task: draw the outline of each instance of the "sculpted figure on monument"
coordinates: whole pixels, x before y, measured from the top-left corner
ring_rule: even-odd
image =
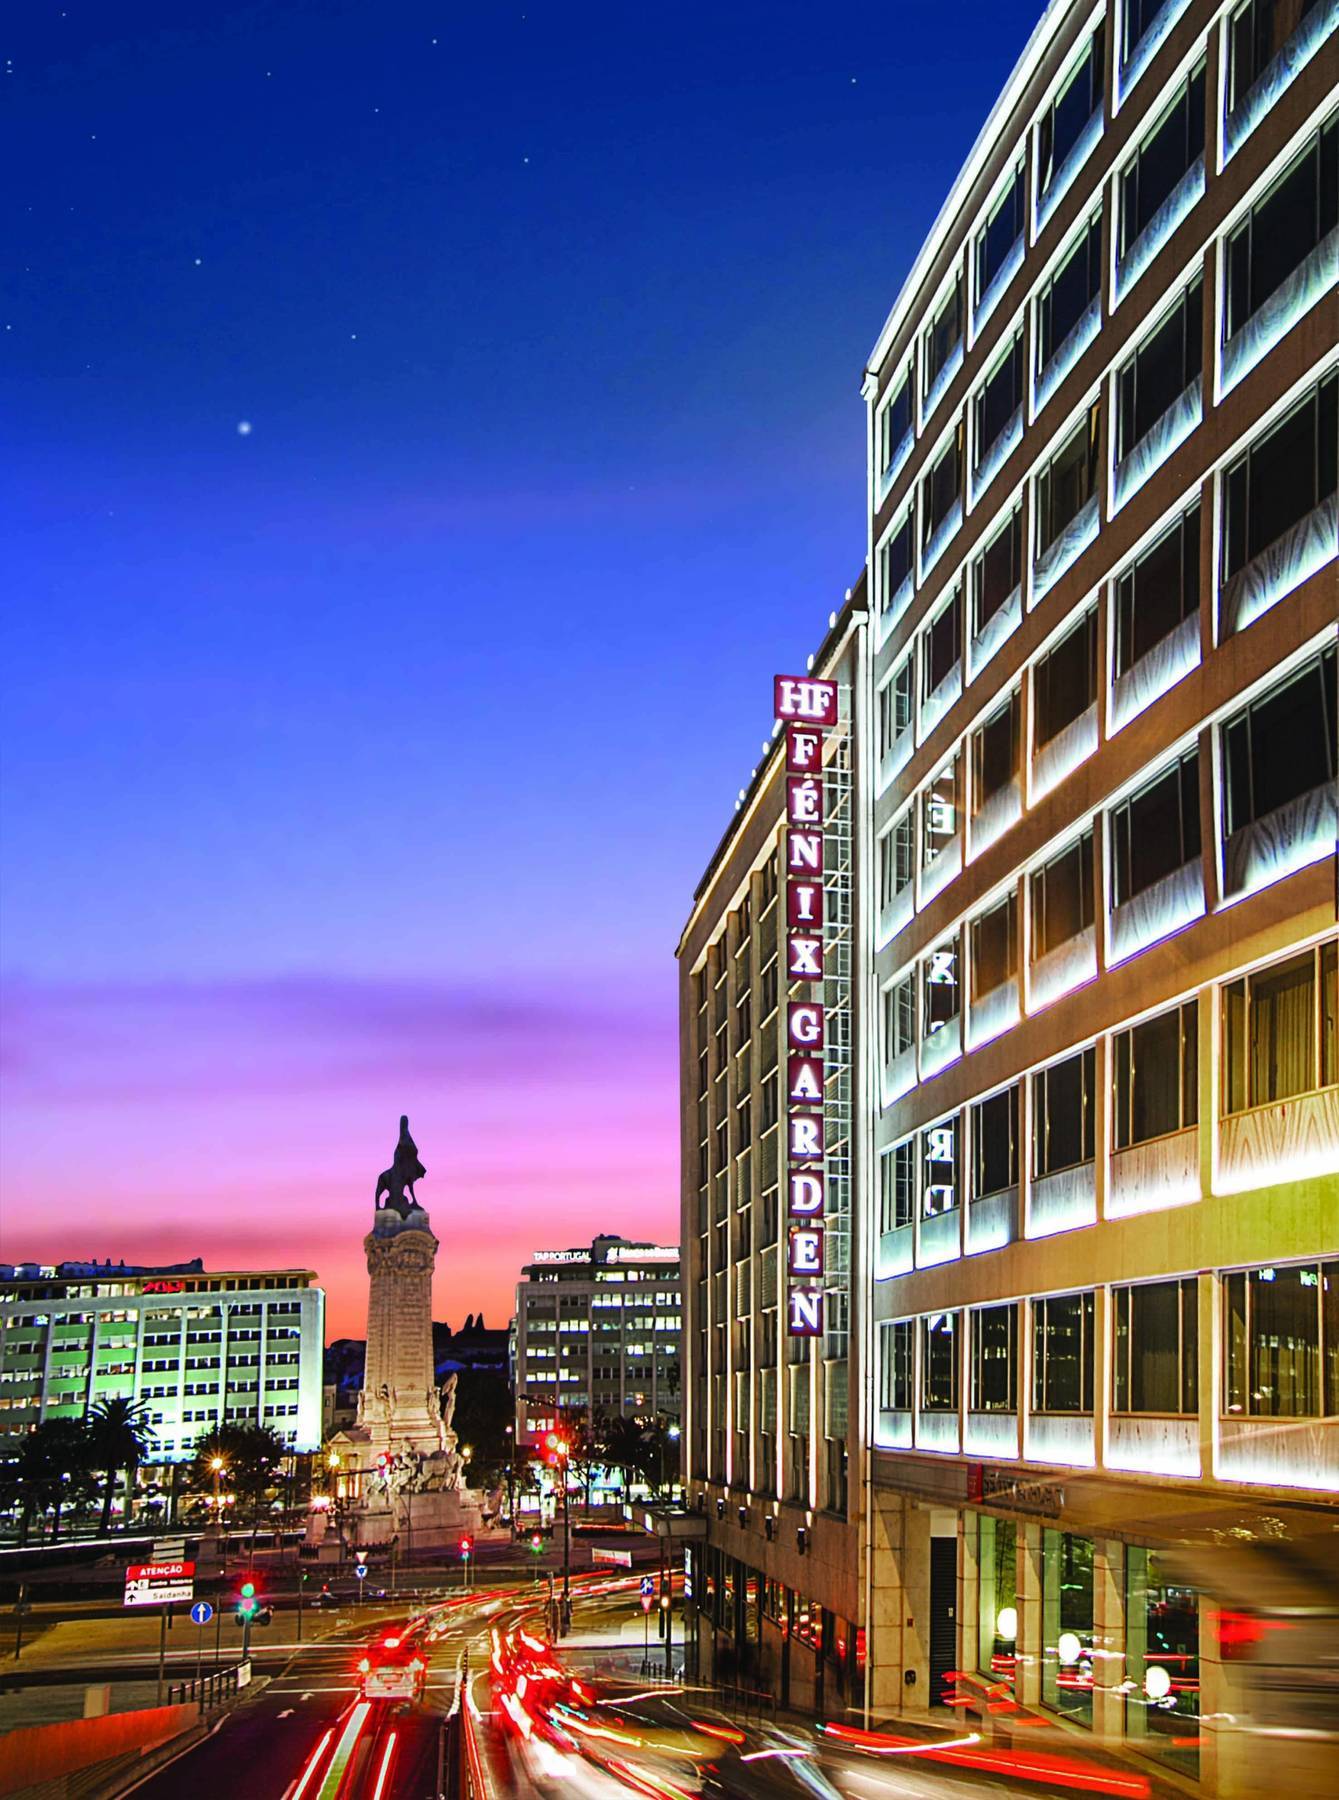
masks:
[[[391,1167],[378,1175],[373,1202],[379,1208],[385,1206],[396,1210],[402,1217],[406,1217],[411,1208],[419,1206],[413,1186],[417,1180],[425,1177],[426,1169],[419,1160],[417,1148],[409,1131],[408,1115],[401,1115],[400,1132]]]
[[[452,1431],[454,1414],[456,1405],[458,1376],[456,1372],[452,1372],[443,1384],[440,1395],[440,1410],[444,1429],[447,1433]]]

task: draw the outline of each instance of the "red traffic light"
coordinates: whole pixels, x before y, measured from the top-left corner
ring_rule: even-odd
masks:
[[[472,1540],[467,1536],[460,1540],[460,1552],[463,1558],[468,1558],[472,1547]]]

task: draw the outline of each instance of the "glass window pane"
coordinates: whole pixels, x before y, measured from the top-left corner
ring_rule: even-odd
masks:
[[[1042,1701],[1081,1724],[1091,1724],[1093,1683],[1093,1540],[1047,1528],[1043,1534],[1042,1600],[1043,1612],[1043,1636]]]

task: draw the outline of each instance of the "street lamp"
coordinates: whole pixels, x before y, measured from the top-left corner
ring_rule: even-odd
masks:
[[[516,1471],[515,1466],[516,1435],[514,1424],[509,1424],[504,1428],[509,1441],[507,1474],[510,1539],[513,1543],[516,1539],[516,1519],[515,1496]]]
[[[568,1488],[568,1458],[571,1445],[555,1432],[550,1432],[545,1441],[552,1462],[559,1470],[563,1508],[563,1575],[562,1596],[558,1636],[570,1626],[570,1522]]]
[[[210,1460],[210,1469],[213,1477],[215,1520],[219,1533],[221,1560],[221,1573],[226,1575],[226,1556],[227,1552],[226,1537],[223,1527],[223,1514],[220,1494],[221,1478],[227,1467],[225,1459],[216,1453]]]

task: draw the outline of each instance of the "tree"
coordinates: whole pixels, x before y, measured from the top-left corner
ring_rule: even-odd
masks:
[[[214,1426],[196,1440],[191,1484],[201,1493],[212,1493],[216,1485],[214,1463],[221,1462],[220,1479],[229,1490],[236,1493],[244,1509],[249,1508],[254,1526],[262,1503],[281,1478],[281,1465],[290,1452],[285,1440],[270,1427],[253,1424],[244,1425],[224,1423]]]
[[[633,1475],[647,1476],[650,1456],[646,1422],[634,1416],[615,1414],[604,1420],[602,1435],[602,1451],[607,1464],[622,1471],[625,1489],[631,1487]]]
[[[100,1531],[104,1535],[109,1531],[113,1499],[118,1478],[124,1470],[127,1482],[127,1519],[135,1471],[147,1460],[156,1436],[149,1421],[145,1404],[122,1396],[111,1396],[98,1401],[88,1413],[86,1422],[93,1468],[103,1472],[102,1509]]]
[[[54,1507],[52,1542],[57,1542],[63,1510],[86,1502],[93,1488],[91,1435],[84,1420],[56,1417],[44,1420],[21,1440],[13,1477],[20,1506],[20,1543],[26,1543],[32,1515]]]

